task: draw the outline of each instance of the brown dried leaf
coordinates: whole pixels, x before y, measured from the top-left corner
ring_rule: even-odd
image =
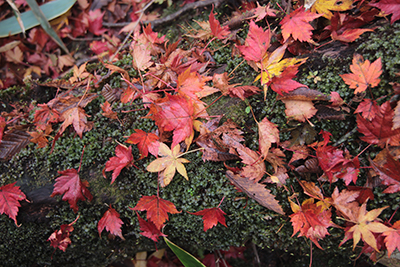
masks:
[[[279,203],[275,198],[275,196],[271,194],[269,189],[266,189],[264,185],[257,183],[246,178],[241,177],[240,175],[236,175],[231,171],[227,170],[226,174],[230,181],[237,187],[244,192],[251,198],[255,200],[261,205],[278,213],[284,215],[282,208]]]

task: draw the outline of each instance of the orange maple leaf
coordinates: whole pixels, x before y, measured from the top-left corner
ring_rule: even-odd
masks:
[[[396,248],[400,250],[400,220],[394,223],[391,230],[389,231],[384,232],[383,235],[385,236],[385,240],[384,241],[388,251],[388,256],[390,257],[392,253]]]
[[[267,156],[272,143],[279,143],[280,138],[279,137],[279,131],[276,125],[268,120],[266,116],[261,122],[257,122],[258,126],[259,134],[259,144],[261,153],[263,158],[266,158]]]
[[[172,202],[163,199],[157,196],[153,195],[154,196],[142,196],[138,203],[134,208],[130,208],[131,210],[140,211],[147,211],[147,219],[155,224],[157,229],[161,229],[164,224],[164,222],[168,220],[168,213],[175,214],[180,213]]]
[[[141,154],[140,159],[147,157],[149,152],[153,155],[156,156],[158,155],[159,144],[158,139],[159,141],[159,137],[153,133],[146,133],[145,131],[138,129],[134,129],[135,133],[131,134],[126,141],[127,143],[136,144],[137,144],[140,154]]]
[[[355,225],[346,228],[346,233],[345,237],[339,246],[343,244],[352,237],[354,241],[353,242],[353,251],[361,239],[366,243],[377,251],[378,251],[376,238],[375,238],[373,233],[381,233],[386,232],[392,230],[382,223],[377,220],[377,218],[383,210],[387,208],[388,206],[381,208],[372,210],[368,212],[366,210],[366,203],[362,204],[358,211],[353,218],[349,218]]]
[[[304,7],[301,7],[286,15],[280,23],[282,30],[282,35],[284,39],[284,43],[291,35],[294,40],[305,41],[311,43],[316,43],[311,39],[313,27],[308,23],[313,20],[323,15],[322,14],[318,14],[308,11],[306,11]]]
[[[308,199],[303,202],[301,206],[297,205],[289,199],[292,210],[294,214],[290,215],[293,228],[293,236],[298,232],[300,232],[299,236],[304,236],[308,238],[318,247],[322,250],[322,248],[317,241],[323,238],[329,234],[327,230],[328,227],[334,226],[334,224],[331,220],[331,213],[330,209],[326,209],[326,207],[321,201],[314,204],[314,199]]]
[[[362,92],[366,90],[368,86],[374,87],[378,85],[380,81],[379,77],[382,73],[382,69],[381,57],[372,63],[368,60],[364,60],[362,56],[356,53],[353,58],[352,64],[349,69],[353,72],[349,74],[344,74],[340,75],[346,84],[350,86],[350,88],[355,89],[355,94]]]

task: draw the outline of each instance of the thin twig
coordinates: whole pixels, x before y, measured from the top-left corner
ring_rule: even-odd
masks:
[[[149,21],[143,21],[139,23],[143,24],[147,24],[151,23],[152,27],[157,27],[166,23],[168,23],[179,17],[183,14],[191,10],[198,8],[203,7],[214,4],[215,6],[219,6],[225,0],[203,0],[205,1],[200,1],[187,4],[181,9],[176,12],[165,17],[157,20]],[[104,23],[103,21],[103,26],[108,27],[123,27],[131,23],[130,22],[116,23]],[[140,19],[137,20],[140,21]]]
[[[134,26],[125,38],[123,42],[121,44],[117,50],[110,58],[110,62],[112,62],[114,58],[121,50],[125,45],[132,34],[134,30],[135,30],[139,23],[146,9],[147,9],[151,6],[154,1],[155,0],[151,0],[140,12],[140,13],[139,17]]]

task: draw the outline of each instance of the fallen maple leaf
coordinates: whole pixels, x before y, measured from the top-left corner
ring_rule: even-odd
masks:
[[[200,127],[200,131],[201,135],[196,139],[196,142],[200,147],[204,148],[202,158],[204,160],[219,161],[223,161],[235,159],[239,159],[235,151],[231,150],[231,147],[228,143],[227,139],[231,140],[232,139],[239,143],[245,140],[242,136],[243,132],[238,129],[238,125],[233,122],[232,120],[228,119],[224,124],[219,127],[217,127],[219,120],[219,118],[214,126],[213,122],[215,121],[211,121],[211,125],[208,129],[208,123],[204,124]]]
[[[0,144],[1,142],[3,137],[4,131],[5,128],[7,124],[6,123],[6,119],[4,117],[0,116]]]
[[[323,14],[324,18],[331,19],[333,15],[331,11],[343,11],[348,10],[352,8],[353,2],[352,0],[316,0],[311,7],[311,11]],[[307,5],[306,8],[308,8]]]
[[[292,100],[286,99],[288,100],[283,100],[281,101],[285,104],[286,110],[285,108],[285,113],[288,118],[297,120],[303,122],[312,117],[317,113],[317,109],[314,106],[313,102],[311,101]]]
[[[376,101],[368,98],[364,98],[357,108],[354,112],[355,113],[361,113],[362,117],[367,120],[370,121],[372,121],[375,117],[376,114],[379,113],[380,109]]]
[[[137,144],[140,154],[141,154],[140,159],[146,158],[147,157],[149,152],[156,157],[158,154],[160,143],[158,142],[159,138],[158,136],[153,133],[146,133],[145,131],[138,129],[134,129],[135,132],[130,135],[126,141],[128,143],[133,144]]]
[[[112,235],[116,236],[118,236],[123,240],[125,240],[122,234],[121,227],[123,225],[123,221],[119,218],[120,216],[118,212],[110,206],[109,209],[104,213],[102,217],[99,221],[98,224],[98,229],[99,235],[101,238],[101,233],[105,227],[107,231],[109,231]]]
[[[229,84],[228,74],[225,72],[222,74],[216,74],[216,72],[213,76],[213,86],[221,91],[223,95],[228,95],[231,97],[237,97],[244,101],[246,98],[259,92],[260,90],[258,87],[254,86],[237,86],[241,84]]]
[[[18,213],[18,208],[21,207],[19,201],[26,199],[26,197],[24,193],[19,189],[19,186],[15,186],[16,182],[0,187],[0,214],[5,214],[9,216],[10,218],[14,220],[15,224],[19,227],[17,223],[16,217]]]
[[[267,156],[272,143],[279,143],[280,138],[279,137],[279,131],[277,127],[274,123],[270,122],[266,116],[261,122],[257,122],[258,126],[259,138],[259,145],[262,157],[265,159]]]
[[[50,241],[51,243],[50,245],[56,249],[57,248],[58,248],[64,252],[65,252],[69,244],[71,244],[70,234],[74,229],[73,224],[78,220],[79,216],[79,214],[76,219],[72,222],[69,224],[65,224],[61,225],[59,230],[57,230],[51,234],[47,241]]]
[[[150,67],[153,63],[151,60],[151,52],[147,45],[135,42],[133,42],[130,47],[132,56],[133,56],[132,64],[134,68],[138,70],[143,71]]]
[[[23,54],[20,48],[18,46],[13,49],[8,50],[5,54],[6,58],[6,61],[11,62],[16,64],[20,64],[23,60]]]
[[[175,214],[180,213],[172,202],[162,199],[155,195],[151,196],[142,196],[139,201],[134,208],[130,208],[131,210],[140,211],[147,211],[147,219],[152,222],[153,222],[156,227],[160,230],[164,224],[164,222],[168,220],[168,213]]]
[[[373,161],[369,160],[372,167],[382,180],[382,184],[389,186],[382,193],[395,193],[400,191],[400,172],[399,174],[400,166],[400,161],[395,159],[390,152],[388,148],[386,148],[377,155]]]
[[[39,149],[47,146],[48,142],[48,140],[47,138],[52,131],[52,129],[51,125],[47,125],[46,129],[44,131],[36,132],[27,132],[31,135],[32,139],[31,137],[30,141],[37,144]]]
[[[241,46],[237,46],[240,52],[244,55],[244,59],[249,60],[257,61],[261,61],[264,57],[270,45],[270,30],[265,31],[260,27],[256,25],[254,21],[251,21],[249,25],[250,25],[248,35],[245,41],[245,45]]]
[[[344,74],[340,75],[346,84],[350,86],[350,88],[355,89],[355,94],[362,92],[366,90],[368,86],[374,87],[378,85],[380,81],[379,77],[382,73],[382,69],[381,57],[372,63],[368,60],[364,60],[362,56],[356,53],[353,58],[352,65],[350,66],[351,74]]]
[[[193,101],[188,100],[186,97],[178,95],[171,95],[166,93],[165,97],[156,101],[151,105],[149,114],[145,117],[153,119],[158,127],[165,131],[173,131],[173,142],[171,147],[175,147],[177,145],[182,141],[186,139],[190,140],[189,145],[194,135],[194,130],[193,130],[195,115],[195,110],[193,105]]]
[[[208,231],[207,230],[212,228],[218,224],[218,222],[227,227],[226,222],[225,224],[225,219],[224,215],[226,215],[226,213],[219,208],[212,208],[204,209],[202,210],[194,213],[190,212],[187,212],[193,215],[202,216],[203,216],[204,232]]]
[[[257,22],[269,16],[270,17],[276,17],[276,12],[278,12],[279,11],[271,8],[270,7],[270,3],[267,4],[267,6],[260,6],[260,5],[257,1],[257,8],[254,9],[254,16],[252,17],[256,18],[255,22]]]
[[[335,31],[334,30],[331,34],[332,40],[335,40],[343,42],[353,42],[360,37],[363,33],[367,32],[371,32],[374,30],[370,29],[347,29],[344,31],[339,36],[338,33]]]
[[[292,210],[295,213],[290,215],[293,228],[293,232],[292,237],[298,232],[300,232],[299,236],[304,236],[308,238],[318,247],[322,250],[322,248],[317,241],[323,238],[329,234],[327,230],[328,227],[335,226],[331,220],[331,211],[318,203],[314,203],[314,199],[307,199],[302,203],[301,207],[293,202],[289,199]]]
[[[132,166],[134,161],[132,153],[132,148],[131,146],[127,147],[119,144],[116,148],[115,150],[116,156],[111,158],[106,162],[106,166],[103,170],[103,175],[106,179],[105,171],[113,171],[111,183],[112,184],[118,176],[123,168]]]
[[[88,20],[89,27],[88,28],[89,31],[96,35],[100,35],[104,34],[107,30],[107,29],[102,28],[103,17],[105,12],[101,12],[100,8],[95,10],[90,10],[86,16]]]
[[[107,101],[100,105],[100,106],[103,112],[102,115],[108,118],[113,119],[118,119],[118,116],[116,112],[112,110],[111,105],[108,101]]]
[[[286,15],[280,23],[282,30],[282,35],[285,43],[291,34],[294,40],[298,40],[303,42],[307,42],[315,44],[315,42],[311,39],[313,27],[308,23],[319,17],[323,14],[318,14],[308,11],[307,12],[303,6],[297,9]]]
[[[400,220],[398,221],[397,221],[392,225],[392,229],[388,231],[386,231],[382,234],[385,236],[385,240],[384,241],[388,251],[388,256],[389,258],[396,248],[399,250],[400,250]]]
[[[394,112],[391,107],[389,100],[380,106],[378,112],[375,116],[370,122],[358,114],[357,117],[357,123],[358,131],[365,135],[359,138],[364,141],[371,144],[375,144],[383,148],[387,144],[392,146],[396,146],[400,145],[400,129],[392,130],[393,126],[392,117],[393,119]]]
[[[81,180],[76,169],[68,169],[63,171],[57,171],[61,176],[57,178],[54,187],[53,191],[50,197],[54,197],[56,195],[60,195],[64,194],[62,200],[67,201],[75,213],[78,211],[77,201],[80,200],[85,201],[86,197],[90,202],[93,197],[87,188],[90,184],[86,181],[81,181]]]
[[[138,217],[140,229],[140,230],[144,232],[139,233],[144,236],[149,238],[155,242],[158,242],[158,237],[163,236],[161,237],[165,237],[168,235],[163,234],[155,225],[152,221],[148,222],[140,217],[140,215],[135,211]]]
[[[391,20],[391,24],[400,19],[400,1],[398,0],[380,0],[380,1],[373,3],[369,3],[370,6],[373,6],[378,8],[385,12],[387,14],[392,14]]]
[[[218,20],[216,20],[213,12],[214,10],[214,5],[209,16],[209,22],[211,31],[214,36],[218,39],[225,39],[230,32],[228,26],[221,27],[221,26]]]
[[[172,180],[175,174],[176,170],[186,179],[188,180],[187,173],[183,163],[189,163],[188,159],[180,158],[181,151],[180,153],[180,145],[177,145],[171,149],[165,144],[160,142],[159,145],[159,149],[158,154],[163,158],[159,158],[153,161],[148,165],[146,169],[150,172],[161,172],[159,175],[159,181],[161,186],[164,187],[168,185]]]
[[[400,127],[400,101],[398,101],[397,104],[396,108],[394,110],[393,121],[393,125],[392,130],[399,129]],[[0,139],[1,141],[1,137]]]
[[[247,178],[245,178],[239,175],[235,175],[233,172],[228,170],[226,173],[227,176],[232,183],[242,191],[255,200],[261,205],[278,213],[284,215],[282,208],[279,204],[274,195],[272,195],[270,190],[265,188],[265,185],[255,182]]]
[[[38,130],[45,130],[48,124],[57,122],[59,119],[59,113],[57,110],[49,108],[50,107],[46,104],[40,104],[36,105],[41,108],[35,111],[34,120],[33,122]]]
[[[387,208],[388,206],[381,208],[372,210],[368,212],[366,210],[366,201],[359,209],[355,217],[350,219],[355,225],[346,228],[345,230],[346,234],[344,240],[338,245],[340,246],[346,242],[352,235],[353,241],[353,251],[359,242],[361,238],[366,243],[377,251],[378,251],[376,239],[372,233],[381,233],[392,230],[382,223],[377,220],[377,218],[383,210]]]

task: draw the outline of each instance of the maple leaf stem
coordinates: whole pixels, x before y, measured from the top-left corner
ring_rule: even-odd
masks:
[[[150,75],[151,76],[159,81],[163,83],[167,86],[171,88],[172,90],[176,91],[176,89],[172,87],[169,83],[167,83],[161,79],[155,76],[151,73],[146,73],[144,76]],[[166,90],[161,90],[164,91]]]
[[[312,267],[312,240],[310,240],[310,262],[309,267]]]
[[[83,95],[79,101],[77,105],[79,108],[79,106],[81,102],[84,98],[90,87],[91,77],[90,75],[88,80],[86,89]]]
[[[256,118],[253,110],[251,106],[248,102],[247,99],[245,99],[246,101],[247,106],[249,107],[252,114],[253,118],[258,125],[259,123]]]
[[[203,54],[205,50],[212,41],[216,39],[216,37],[213,37],[206,45],[200,53],[201,56]]]
[[[223,98],[221,97],[225,95],[223,94],[220,95],[220,96],[216,98],[213,102],[208,105],[203,109],[196,114],[195,117],[199,117],[197,116],[206,110],[221,98]]]
[[[204,150],[203,146],[202,148],[199,148],[185,152],[179,155],[178,155],[177,159],[178,158],[186,154],[194,152],[201,150]]]
[[[218,206],[216,207],[219,208],[223,201],[225,197],[224,195]]]
[[[358,158],[363,152],[369,148],[372,144],[370,144],[360,152],[355,158]]]
[[[243,62],[245,62],[245,59],[244,59],[231,71],[228,75],[228,76],[232,76],[231,75]]]
[[[80,216],[80,214],[78,214],[77,218],[72,222],[69,224],[67,225],[71,226],[76,223],[77,219],[78,220]]]
[[[80,171],[81,166],[84,152],[85,148],[86,145],[85,145],[82,150],[81,159],[80,160],[80,164],[77,172],[79,173]]]

